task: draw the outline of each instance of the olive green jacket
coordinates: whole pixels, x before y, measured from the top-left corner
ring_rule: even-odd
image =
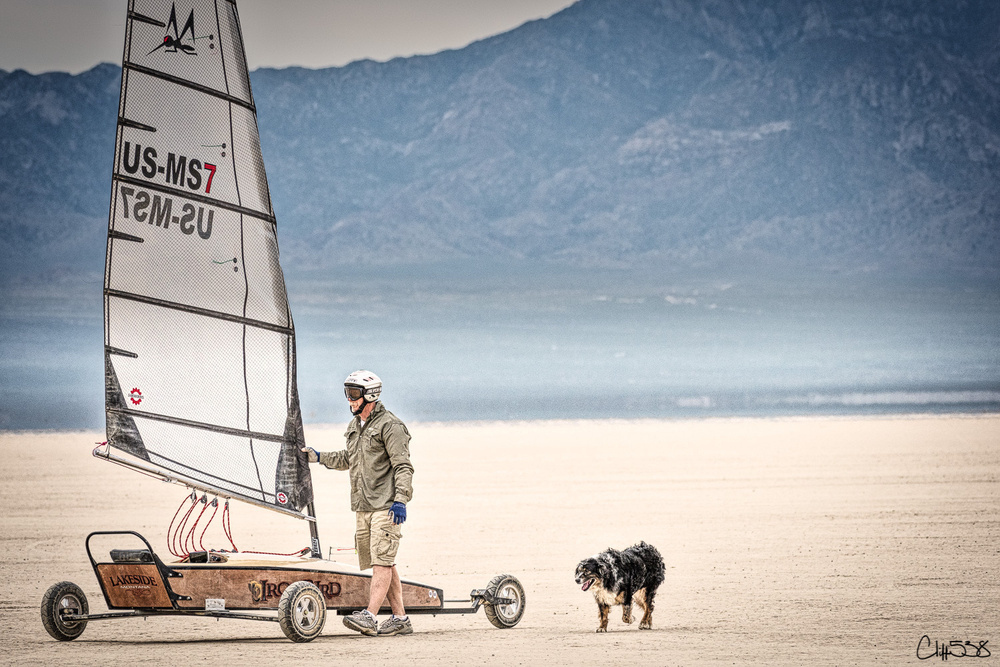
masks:
[[[351,486],[351,509],[356,512],[369,512],[389,509],[393,502],[408,503],[412,496],[412,482],[413,468],[409,458],[408,446],[411,437],[405,424],[378,402],[363,427],[358,416],[353,419],[345,433],[346,449],[340,451],[319,453],[319,462],[330,469],[349,470]]]

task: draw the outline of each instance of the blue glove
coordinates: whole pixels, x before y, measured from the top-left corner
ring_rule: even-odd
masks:
[[[393,524],[398,525],[404,523],[407,517],[405,504],[397,501],[391,507],[390,512],[393,516]]]

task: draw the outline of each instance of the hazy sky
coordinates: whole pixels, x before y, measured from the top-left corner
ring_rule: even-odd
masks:
[[[462,47],[473,41],[509,30],[527,21],[548,16],[571,4],[575,0],[237,0],[250,68],[299,65],[313,68],[340,65],[363,58],[379,60]],[[127,0],[0,0],[0,70],[24,69],[33,73],[56,70],[79,73],[101,62],[121,63]]]

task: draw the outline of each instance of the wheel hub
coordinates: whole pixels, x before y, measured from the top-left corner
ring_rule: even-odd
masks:
[[[295,620],[298,625],[305,630],[310,630],[315,626],[319,619],[318,606],[315,600],[310,596],[306,596],[297,602],[295,609]]]
[[[508,619],[512,619],[516,617],[520,606],[520,599],[517,589],[511,585],[505,585],[498,593],[497,597],[513,600],[508,604],[497,605],[497,609],[501,615]]]

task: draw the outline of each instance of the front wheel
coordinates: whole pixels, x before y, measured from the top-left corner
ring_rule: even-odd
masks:
[[[503,629],[514,627],[520,621],[525,609],[525,595],[523,587],[514,576],[504,574],[493,578],[486,589],[487,600],[506,599],[506,603],[496,604],[486,601],[485,612],[488,619],[495,627]]]
[[[326,607],[323,595],[319,588],[310,581],[299,581],[288,586],[280,598],[278,608],[279,624],[284,634],[291,640],[299,643],[312,641],[320,634],[324,626],[326,618]]]
[[[85,615],[89,613],[87,598],[80,587],[71,582],[65,581],[53,585],[44,594],[41,605],[41,617],[43,625],[48,633],[54,638],[61,641],[70,641],[80,636],[83,632],[87,624],[87,620],[63,620],[66,615]]]

